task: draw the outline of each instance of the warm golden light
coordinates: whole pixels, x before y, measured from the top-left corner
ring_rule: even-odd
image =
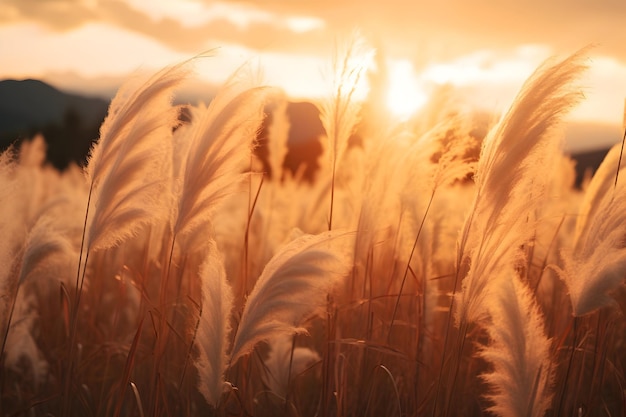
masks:
[[[390,66],[386,103],[388,110],[395,116],[402,119],[408,118],[423,106],[426,102],[428,98],[426,94],[423,90],[415,73],[413,66],[408,60],[394,61]]]

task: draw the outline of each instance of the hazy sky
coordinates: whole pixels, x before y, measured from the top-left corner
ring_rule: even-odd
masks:
[[[551,55],[566,55],[593,43],[590,62],[591,70],[583,81],[588,100],[574,113],[575,117],[621,124],[626,91],[626,0],[431,0],[427,1],[411,0],[267,0],[263,1],[151,0],[0,0],[0,77],[35,77],[79,83],[122,77],[138,69],[153,70],[214,48],[215,57],[202,60],[198,68],[201,78],[218,83],[244,62],[251,61],[260,66],[266,82],[283,86],[293,97],[320,96],[325,92],[321,79],[333,50],[333,42],[357,28],[374,47],[383,53],[391,74],[413,80],[412,87],[427,93],[438,84],[451,83],[462,91],[469,102],[494,110],[501,109],[537,65]]]

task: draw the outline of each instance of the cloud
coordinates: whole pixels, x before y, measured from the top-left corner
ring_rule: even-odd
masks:
[[[603,54],[613,56],[626,62],[626,30],[621,28],[626,18],[626,3],[622,0],[600,0],[596,2],[563,0],[530,0],[521,2],[517,0],[458,0],[438,1],[392,0],[379,1],[341,0],[268,0],[254,4],[241,0],[216,1],[212,0],[194,0],[141,2],[137,0],[5,0],[0,10],[0,21],[33,20],[59,31],[71,30],[87,23],[107,23],[148,36],[175,50],[194,53],[223,44],[239,44],[255,50],[297,51],[303,53],[327,53],[332,39],[357,27],[391,55],[411,57],[416,63],[452,59],[479,49],[507,50],[523,44],[548,44],[558,52],[572,52],[589,44],[598,44]]]
[[[341,1],[327,0],[312,1],[265,0],[262,4],[266,11],[314,16],[324,20],[331,31],[343,30],[356,26],[380,41],[389,50],[400,55],[412,51],[417,58],[420,54],[416,49],[424,49],[427,55],[435,60],[449,59],[476,49],[508,49],[524,44],[547,44],[562,52],[572,52],[589,44],[597,43],[604,53],[616,56],[626,62],[626,49],[622,48],[626,40],[626,32],[623,28],[623,23],[626,19],[626,3],[622,0],[577,1],[565,0],[500,0],[459,0],[437,1],[396,0],[374,1],[346,0]],[[245,4],[240,0],[231,0],[231,4]]]
[[[210,9],[205,10],[206,21],[190,25],[178,12],[171,17],[164,13],[160,15],[139,8],[135,5],[119,0],[109,0],[100,2],[96,5],[92,2],[73,0],[8,0],[0,11],[0,22],[13,22],[18,19],[36,21],[56,31],[69,31],[89,23],[106,23],[150,37],[175,50],[193,54],[225,44],[239,44],[251,49],[262,50],[268,49],[286,52],[296,50],[302,53],[315,51],[321,42],[323,22],[308,16],[294,16],[265,12],[252,8],[235,5],[222,6],[222,10]]]

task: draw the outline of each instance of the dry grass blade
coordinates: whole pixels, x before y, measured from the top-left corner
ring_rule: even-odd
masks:
[[[134,369],[136,355],[143,326],[144,318],[142,318],[138,325],[136,332],[129,350],[125,366],[123,371],[123,375],[119,383],[118,393],[114,416],[119,417],[123,406],[126,389],[129,385],[133,369]],[[139,401],[139,406],[141,406],[141,401]],[[136,386],[132,389],[135,390]]]

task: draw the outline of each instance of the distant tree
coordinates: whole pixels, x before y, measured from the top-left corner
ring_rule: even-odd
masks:
[[[98,137],[99,127],[100,123],[85,125],[78,111],[72,107],[68,107],[64,113],[62,125],[50,124],[39,130],[44,137],[48,145],[47,154],[47,161],[60,170],[66,169],[70,163],[75,163],[82,166],[86,163],[86,158],[92,143]]]

